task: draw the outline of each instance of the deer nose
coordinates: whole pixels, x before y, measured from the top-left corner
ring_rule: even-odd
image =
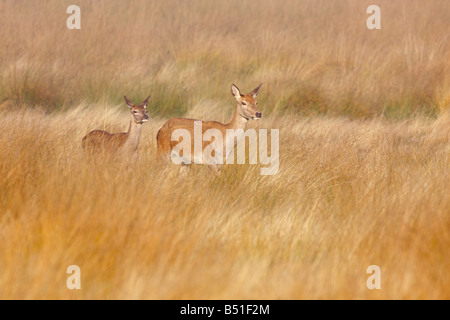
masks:
[[[261,118],[262,117],[262,113],[261,112],[257,112],[256,115],[257,118]]]

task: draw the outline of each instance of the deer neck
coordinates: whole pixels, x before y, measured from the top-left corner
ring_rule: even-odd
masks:
[[[236,146],[240,141],[243,137],[246,126],[249,119],[242,115],[240,111],[240,105],[238,104],[231,122],[226,125],[225,126],[227,131],[229,130],[228,129],[234,130],[234,133],[228,137],[228,133],[227,133],[226,138],[226,150],[230,150]],[[225,157],[229,156],[227,154]]]
[[[241,105],[237,104],[236,110],[230,123],[226,125],[227,129],[235,129],[233,130],[241,129],[245,131],[246,126],[249,119],[243,116],[240,111],[240,106]]]
[[[125,148],[128,150],[132,151],[136,151],[138,147],[140,140],[141,131],[142,125],[135,122],[133,118],[133,115],[131,115],[130,123],[129,128],[127,134],[127,139],[125,144]]]

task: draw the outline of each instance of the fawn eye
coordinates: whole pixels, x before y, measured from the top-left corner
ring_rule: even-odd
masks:
[[[242,105],[246,105],[246,102],[242,101]]]
[[[133,112],[136,114],[139,112],[135,111]]]

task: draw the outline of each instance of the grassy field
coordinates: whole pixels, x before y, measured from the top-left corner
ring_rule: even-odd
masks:
[[[429,298],[450,299],[450,232],[450,33],[448,1],[377,1],[382,11],[382,30],[370,31],[365,26],[369,1],[245,1],[133,1],[133,6],[117,1],[76,1],[82,12],[82,30],[66,30],[66,4],[61,1],[0,1],[0,277],[0,299],[28,299],[65,298],[226,299],[396,299]],[[260,165],[227,165],[217,179],[206,167],[195,166],[182,176],[177,167],[156,165],[155,160],[157,130],[172,115],[229,121],[236,104],[229,91],[233,81],[245,92],[264,82],[258,98],[263,120],[249,123],[251,128],[280,129],[280,169],[275,176],[260,176]],[[139,162],[129,167],[101,159],[94,163],[85,161],[80,139],[93,128],[117,132],[127,130],[129,117],[123,94],[138,102],[150,95],[151,121],[143,126]],[[75,264],[81,267],[82,290],[66,289],[66,267]],[[367,290],[367,266],[375,264],[381,267],[382,290]]]
[[[366,117],[381,115],[397,118],[419,113],[434,115],[450,101],[450,29],[448,21],[450,7],[447,0],[431,0],[425,5],[420,1],[376,1],[382,9],[382,30],[368,30],[366,26],[367,8],[373,1],[288,0],[281,3],[275,0],[245,1],[236,0],[224,1],[195,0],[189,1],[133,1],[133,6],[117,1],[76,1],[81,9],[81,30],[66,29],[67,3],[58,0],[17,2],[9,0],[1,2],[0,37],[0,101],[22,105],[40,105],[48,110],[66,109],[80,103],[122,103],[123,94],[137,100],[152,94],[152,108],[161,116],[179,116],[203,100],[229,101],[229,87],[233,81],[241,88],[252,88],[264,81],[264,112],[278,114],[286,112],[304,115],[324,114]]]

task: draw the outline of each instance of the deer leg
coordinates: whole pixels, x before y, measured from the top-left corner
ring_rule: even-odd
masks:
[[[220,174],[219,170],[216,164],[210,164],[212,165],[208,165],[208,167],[213,173],[217,178]]]
[[[139,153],[136,151],[136,153],[135,151],[132,157],[131,160],[132,164],[133,163],[137,161],[139,157]]]

